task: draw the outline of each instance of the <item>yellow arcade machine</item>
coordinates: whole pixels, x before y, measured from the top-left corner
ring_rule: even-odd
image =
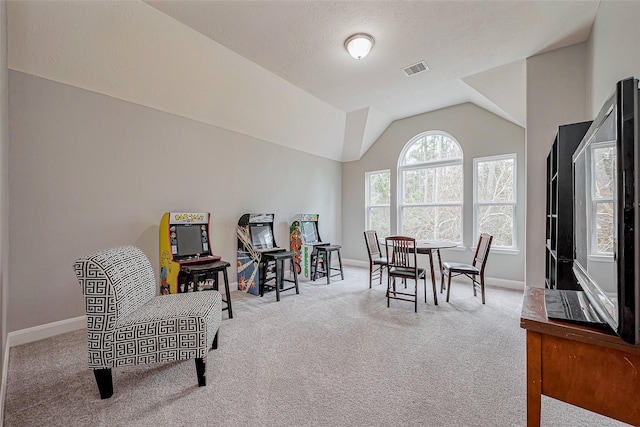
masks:
[[[210,213],[166,212],[161,219],[160,228],[160,277],[161,281],[160,290],[161,294],[172,294],[191,291],[195,290],[184,288],[191,285],[183,281],[179,284],[179,276],[182,270],[184,275],[185,267],[211,263],[220,260],[220,256],[214,255],[210,244],[210,229],[209,225]]]

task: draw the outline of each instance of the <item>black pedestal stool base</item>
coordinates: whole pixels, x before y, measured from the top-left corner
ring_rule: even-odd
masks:
[[[330,284],[330,278],[340,275],[342,280],[344,280],[342,261],[341,260],[340,245],[329,245],[317,247],[318,253],[314,261],[312,280],[314,281],[319,277],[326,276],[327,280],[327,284]],[[339,263],[339,268],[335,267],[332,267],[332,252],[337,252]],[[323,270],[318,270],[318,262],[319,258],[323,260]],[[332,271],[338,271],[339,273],[332,274]]]
[[[275,290],[276,294],[276,300],[280,302],[280,292],[295,289],[297,295],[299,293],[299,289],[298,285],[297,272],[295,268],[292,269],[294,278],[292,280],[284,278],[285,266],[285,261],[290,260],[291,265],[293,265],[295,252],[290,251],[267,253],[262,254],[263,274],[261,276],[259,291],[261,298],[264,294],[265,290]],[[268,278],[266,277],[269,263],[275,263],[275,274]],[[292,283],[292,286],[284,288],[284,282]]]

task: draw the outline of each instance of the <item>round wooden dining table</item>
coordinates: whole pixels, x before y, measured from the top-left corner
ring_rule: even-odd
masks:
[[[435,275],[433,259],[433,252],[435,251],[437,255],[439,265],[439,269],[442,277],[442,264],[440,250],[445,249],[453,248],[458,245],[450,241],[416,240],[416,252],[420,254],[427,254],[429,257],[431,276],[432,282],[435,287]],[[444,289],[444,282],[442,279],[441,284],[441,293]]]

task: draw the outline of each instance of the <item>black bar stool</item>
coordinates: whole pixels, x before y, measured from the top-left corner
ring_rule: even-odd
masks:
[[[330,271],[334,270],[339,271],[342,280],[344,280],[343,270],[340,250],[342,245],[327,245],[317,247],[318,253],[314,260],[312,281],[315,281],[318,276],[326,275],[327,279],[327,284],[330,284],[330,278],[338,275],[338,273],[332,275]],[[332,267],[331,262],[332,252],[337,252],[339,263],[339,268]],[[323,271],[318,271],[318,260],[322,258]]]
[[[290,251],[285,251],[281,252],[273,252],[263,253],[261,265],[264,274],[260,274],[262,279],[259,286],[259,293],[262,298],[267,287],[267,291],[275,289],[276,293],[276,300],[280,302],[280,292],[296,288],[296,294],[299,294],[297,272],[295,268],[291,269],[293,270],[294,279],[292,280],[283,278],[285,270],[284,266],[287,259],[291,261],[291,265],[293,265],[295,252]],[[270,265],[268,265],[273,262],[275,265],[275,273],[268,278],[267,275]],[[288,288],[284,288],[284,281],[292,283],[294,284]]]
[[[197,286],[199,282],[209,279],[214,279],[214,285],[213,289],[219,290],[219,272],[222,271],[224,280],[226,298],[221,299],[227,305],[221,309],[223,310],[227,310],[230,320],[233,316],[227,270],[231,263],[221,260],[213,262],[205,264],[183,265],[181,267],[181,271],[187,274],[186,281],[189,282],[193,282],[193,290],[198,291]]]

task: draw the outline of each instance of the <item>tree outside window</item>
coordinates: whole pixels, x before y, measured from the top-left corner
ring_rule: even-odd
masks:
[[[516,154],[501,156],[474,159],[474,215],[475,221],[474,228],[476,242],[481,233],[490,233],[493,237],[493,247],[516,248],[514,231],[516,202]]]
[[[421,240],[450,240],[457,243],[462,243],[463,170],[462,166],[463,156],[461,147],[451,135],[437,131],[431,131],[416,136],[408,142],[400,156],[398,169],[400,194],[398,206],[399,210],[400,233]]]
[[[366,172],[366,219],[367,229],[376,230],[379,238],[383,238],[390,235],[390,170],[384,171]]]

